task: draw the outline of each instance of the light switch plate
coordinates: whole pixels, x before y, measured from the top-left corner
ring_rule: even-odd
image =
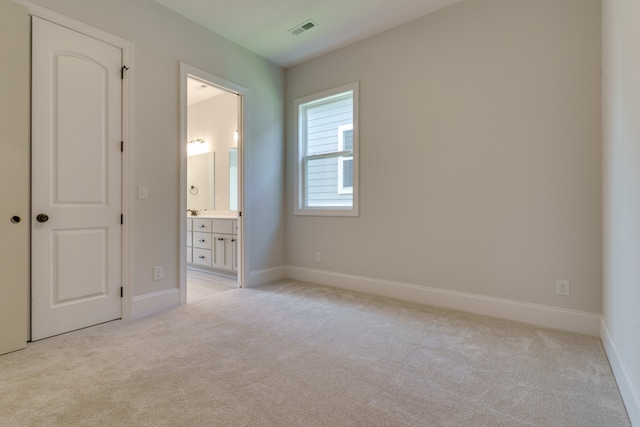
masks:
[[[144,200],[148,199],[148,187],[144,186],[138,186],[138,199],[140,200]]]

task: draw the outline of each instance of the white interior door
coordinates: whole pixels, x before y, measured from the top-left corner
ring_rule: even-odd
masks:
[[[29,266],[29,107],[25,94],[29,91],[29,75],[25,71],[29,64],[29,32],[25,29],[26,17],[22,6],[10,1],[0,1],[0,26],[2,33],[0,40],[0,51],[2,55],[0,62],[0,150],[0,348],[0,354],[11,352],[25,347],[28,340]]]
[[[112,45],[38,18],[34,17],[32,43],[32,341],[122,317],[121,316],[121,83],[122,51]]]

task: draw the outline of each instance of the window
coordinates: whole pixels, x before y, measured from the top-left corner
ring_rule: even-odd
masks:
[[[358,83],[353,83],[345,86],[295,100],[296,126],[298,137],[295,170],[295,215],[315,215],[358,216]]]

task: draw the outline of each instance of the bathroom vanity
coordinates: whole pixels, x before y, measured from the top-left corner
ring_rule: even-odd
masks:
[[[208,216],[187,216],[187,263],[195,267],[215,270],[226,273],[235,273],[238,269],[238,240],[237,231],[238,223],[237,218]]]

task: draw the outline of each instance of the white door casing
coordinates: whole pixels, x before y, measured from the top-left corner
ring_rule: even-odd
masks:
[[[237,147],[238,181],[238,191],[237,210],[239,214],[237,221],[237,234],[234,249],[236,257],[233,262],[237,269],[238,287],[244,287],[247,275],[249,262],[249,253],[246,249],[246,223],[247,211],[244,201],[250,198],[244,185],[245,167],[245,146],[249,140],[247,124],[250,120],[248,108],[249,89],[185,63],[181,61],[180,66],[180,158],[180,203],[179,207],[180,229],[180,274],[179,278],[180,304],[185,304],[187,300],[186,267],[188,256],[194,261],[195,257],[193,253],[187,254],[187,218],[186,214],[187,204],[187,93],[187,79],[192,78],[234,94],[238,95],[237,125],[238,135]]]
[[[122,50],[99,40],[34,17],[32,29],[32,324],[32,341],[119,318],[122,314],[121,291],[121,249],[122,177],[121,133],[122,85],[121,78]],[[38,222],[38,214],[48,215],[48,222]]]

